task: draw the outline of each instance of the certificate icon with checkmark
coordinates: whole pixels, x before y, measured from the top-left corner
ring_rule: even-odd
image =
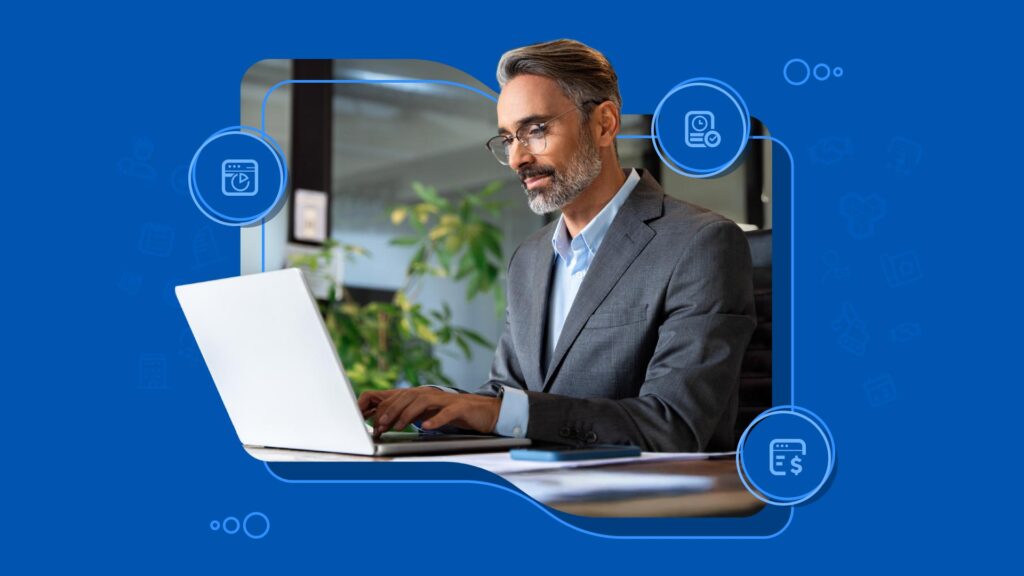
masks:
[[[688,111],[684,119],[685,125],[685,142],[688,147],[695,148],[716,148],[721,142],[721,134],[715,128],[715,113],[706,110]]]

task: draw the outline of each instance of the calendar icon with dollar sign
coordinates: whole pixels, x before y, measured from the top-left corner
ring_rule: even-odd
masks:
[[[786,476],[790,474],[797,477],[803,470],[803,459],[806,455],[806,443],[800,439],[775,439],[770,442],[769,453],[770,457],[770,473],[775,476]]]

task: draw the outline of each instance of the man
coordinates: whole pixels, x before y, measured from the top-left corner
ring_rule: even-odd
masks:
[[[426,430],[450,425],[482,432],[566,444],[632,444],[649,451],[732,451],[740,362],[755,325],[750,251],[741,229],[720,215],[664,195],[651,175],[620,168],[615,141],[620,128],[621,101],[615,72],[601,53],[575,41],[559,40],[506,52],[499,64],[498,135],[487,143],[493,154],[520,176],[531,209],[540,214],[561,210],[561,217],[526,239],[511,257],[507,277],[508,308],[488,382],[473,395],[431,387],[363,393],[358,400],[365,417],[373,418],[375,433],[403,428],[418,420]]]

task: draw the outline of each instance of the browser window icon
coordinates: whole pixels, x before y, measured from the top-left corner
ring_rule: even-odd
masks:
[[[805,442],[801,439],[779,438],[771,441],[769,450],[770,458],[769,472],[775,476],[785,476],[789,473],[796,477],[803,471],[802,456],[806,456],[807,450]]]
[[[222,184],[222,193],[226,196],[255,196],[258,192],[259,164],[253,159],[229,159],[222,162],[221,178]]]

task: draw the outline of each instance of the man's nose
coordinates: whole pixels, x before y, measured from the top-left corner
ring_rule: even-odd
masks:
[[[509,162],[509,167],[514,171],[518,171],[519,167],[533,162],[534,158],[522,143],[515,139],[511,143],[508,148]]]

